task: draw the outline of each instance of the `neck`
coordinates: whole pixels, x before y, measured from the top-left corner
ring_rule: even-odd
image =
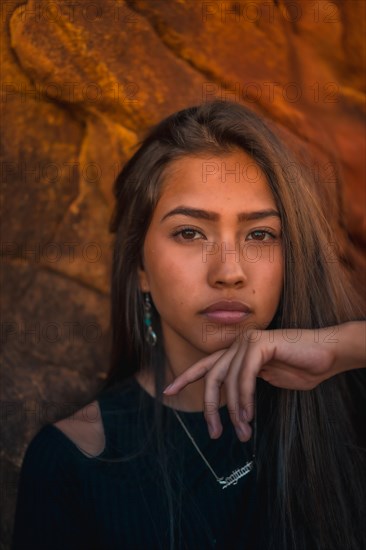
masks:
[[[208,405],[205,401],[204,396],[205,382],[204,378],[190,384],[180,391],[178,395],[172,396],[163,396],[163,403],[167,406],[179,410],[187,412],[193,412],[204,411]],[[155,385],[154,374],[146,369],[136,373],[135,377],[144,390],[153,397],[156,397],[155,390]],[[178,371],[167,365],[166,370],[166,385],[170,384],[176,377],[193,364],[191,362],[186,368]],[[224,405],[226,401],[224,387],[220,392],[220,406]]]
[[[176,396],[163,396],[163,403],[167,406],[179,410],[189,412],[204,411],[204,384],[202,380],[189,385],[185,388]],[[144,370],[137,373],[135,377],[144,390],[153,397],[156,397],[155,388],[154,375]],[[167,376],[167,385],[175,378],[171,376],[171,381]]]
[[[202,351],[189,345],[182,339],[177,337],[175,333],[168,327],[164,325],[163,330],[164,349],[166,361],[165,366],[165,373],[166,385],[170,384],[177,377],[202,358],[208,355]],[[205,403],[204,395],[205,385],[205,379],[203,378],[188,385],[175,396],[163,396],[163,403],[168,406],[183,411],[191,412],[204,411],[209,404]],[[154,374],[148,368],[135,375],[140,384],[151,396],[155,397],[155,387]],[[224,390],[220,391],[220,406],[225,404],[226,400]]]

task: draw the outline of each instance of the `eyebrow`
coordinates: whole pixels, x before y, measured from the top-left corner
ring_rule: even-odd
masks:
[[[191,217],[197,219],[202,219],[210,221],[217,221],[220,219],[220,215],[217,213],[200,209],[193,208],[185,206],[178,206],[164,215],[159,222],[162,223],[166,219],[177,215],[181,215]],[[257,220],[270,217],[275,217],[280,218],[279,211],[272,209],[266,209],[264,210],[238,213],[237,218],[238,222]]]

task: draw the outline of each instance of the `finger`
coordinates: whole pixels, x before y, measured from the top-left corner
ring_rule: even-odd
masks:
[[[220,437],[222,430],[222,426],[219,413],[220,397],[220,390],[231,364],[233,358],[237,349],[237,345],[230,347],[225,354],[224,354],[219,358],[206,376],[204,398],[205,405],[204,410],[204,414],[208,427],[210,437],[215,438]]]
[[[245,442],[250,439],[252,431],[250,425],[246,421],[244,415],[244,411],[240,405],[239,400],[239,385],[238,380],[244,357],[248,347],[242,345],[233,358],[228,375],[225,381],[227,400],[227,406],[229,414],[237,435],[240,441]]]
[[[264,347],[257,344],[252,344],[248,349],[243,361],[239,377],[239,402],[241,407],[245,410],[247,421],[249,422],[253,419],[254,415],[255,396],[256,378],[263,366],[273,359],[274,352],[275,350],[270,347]]]
[[[202,359],[190,367],[183,373],[176,378],[171,384],[167,386],[163,392],[164,394],[169,395],[175,395],[185,387],[190,384],[204,377],[210,370],[215,363],[227,350],[220,350]]]

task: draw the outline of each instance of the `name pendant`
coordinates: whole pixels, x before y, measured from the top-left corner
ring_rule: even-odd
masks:
[[[247,462],[244,466],[233,471],[230,475],[223,479],[223,478],[218,479],[218,481],[222,487],[222,489],[226,489],[228,487],[232,485],[236,485],[239,480],[246,475],[252,470],[254,466],[254,461],[249,461],[251,462]]]

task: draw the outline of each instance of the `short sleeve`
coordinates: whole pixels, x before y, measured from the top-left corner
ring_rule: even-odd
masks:
[[[28,447],[21,467],[13,536],[12,550],[23,550],[27,549],[48,550],[78,550],[93,548],[92,537],[85,516],[85,509],[83,505],[81,480],[77,473],[78,469],[77,457],[73,451],[71,442],[54,426],[49,425],[43,428],[33,439]]]

